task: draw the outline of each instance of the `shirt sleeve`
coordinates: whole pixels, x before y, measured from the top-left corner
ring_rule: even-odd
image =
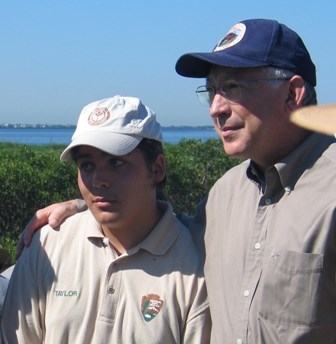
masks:
[[[76,199],[77,211],[80,212],[87,210],[87,206],[86,202],[82,199]]]
[[[186,344],[188,343],[199,344],[210,344],[211,328],[211,319],[208,301],[207,298],[207,293],[204,278],[202,278],[200,283],[200,287],[196,295],[193,303],[190,310],[188,318],[186,324],[182,342]]]
[[[8,284],[8,279],[0,275],[0,318],[1,320],[2,309],[5,296]]]
[[[3,343],[8,343],[12,344],[19,343],[42,343],[44,330],[43,325],[41,321],[44,317],[45,303],[45,291],[39,287],[39,278],[41,266],[40,261],[42,252],[37,234],[29,248],[25,248],[16,264],[9,283],[5,300],[4,302],[1,329]]]

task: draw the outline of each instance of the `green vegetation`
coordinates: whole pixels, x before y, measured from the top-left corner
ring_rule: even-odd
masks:
[[[0,165],[0,247],[6,247],[14,257],[16,243],[24,227],[33,215],[37,209],[56,202],[79,197],[77,185],[77,173],[73,163],[61,163],[59,159],[60,153],[64,149],[64,145],[44,146],[30,146],[14,144],[0,143],[0,152],[1,156]],[[166,144],[165,149],[168,168],[167,183],[165,190],[166,198],[170,200],[176,212],[185,212],[191,214],[195,212],[198,201],[207,194],[214,182],[227,170],[234,166],[239,161],[228,158],[223,152],[222,144],[219,140],[211,139],[205,142],[198,140],[183,140],[178,145]]]
[[[190,214],[195,213],[199,201],[206,196],[208,192],[217,179],[223,175],[228,170],[238,163],[238,160],[227,157],[224,153],[221,141],[214,139],[210,139],[205,142],[198,140],[182,140],[178,145],[165,144],[165,153],[168,167],[167,180],[167,184],[165,190],[166,197],[172,204],[176,213],[183,212]]]

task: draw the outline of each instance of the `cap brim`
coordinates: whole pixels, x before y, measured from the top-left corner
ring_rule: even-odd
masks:
[[[225,51],[221,51],[209,53],[191,53],[182,55],[178,60],[175,67],[176,72],[182,76],[188,77],[201,78],[206,78],[208,75],[213,65],[230,68],[254,68],[261,67],[269,65],[262,61],[254,60],[239,56],[229,54]]]
[[[301,108],[295,111],[291,115],[290,120],[294,123],[306,129],[330,135],[334,135],[336,132],[336,105],[317,105],[313,106],[309,106]]]
[[[75,147],[79,146],[84,145],[90,146],[101,150],[107,153],[112,155],[121,156],[129,153],[134,150],[143,138],[143,137],[134,135],[130,135],[118,133],[105,132],[101,131],[91,131],[77,137],[73,139],[69,146],[63,151],[60,157],[60,161],[65,161],[71,159],[71,150]]]

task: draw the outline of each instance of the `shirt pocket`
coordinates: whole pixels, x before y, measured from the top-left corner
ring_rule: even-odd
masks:
[[[317,311],[319,283],[323,268],[323,254],[303,253],[283,250],[273,254],[263,273],[261,280],[261,296],[260,315],[264,318],[270,321],[284,325],[304,325],[311,326],[316,321]]]

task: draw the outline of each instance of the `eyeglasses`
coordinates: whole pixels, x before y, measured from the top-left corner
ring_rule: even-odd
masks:
[[[207,106],[211,105],[215,95],[219,93],[230,103],[237,103],[241,101],[248,88],[247,84],[251,83],[266,82],[274,82],[286,80],[291,79],[288,77],[284,77],[282,78],[259,79],[251,80],[242,80],[240,81],[230,80],[226,82],[219,88],[215,88],[214,86],[206,85],[200,86],[196,89],[196,93],[200,103],[203,105]]]

